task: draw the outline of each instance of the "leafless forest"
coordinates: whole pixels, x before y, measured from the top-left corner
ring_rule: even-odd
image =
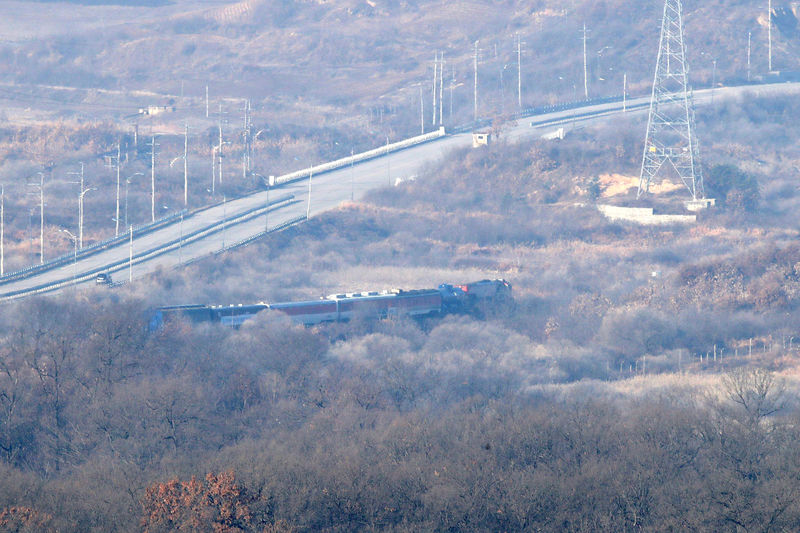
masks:
[[[527,103],[548,103],[576,95],[580,20],[592,27],[592,94],[615,94],[626,64],[633,93],[643,93],[652,74],[649,26],[657,26],[658,7],[618,2],[335,2],[196,2],[84,2],[40,2],[76,25],[73,37],[21,10],[13,12],[17,34],[0,44],[0,100],[10,103],[0,127],[0,170],[5,176],[9,266],[35,261],[28,182],[40,171],[48,172],[48,249],[55,254],[70,249],[58,230],[74,223],[74,171],[82,160],[97,194],[87,196],[88,241],[111,234],[112,182],[106,159],[120,143],[126,177],[146,169],[147,145],[134,142],[134,125],[143,136],[202,116],[202,91],[208,83],[233,124],[242,98],[254,98],[256,169],[280,171],[371,147],[375,139],[418,132],[417,82],[429,79],[430,47],[446,49],[458,84],[469,82],[470,43],[483,39],[484,112],[494,118],[492,146],[452,152],[411,179],[247,246],[120,289],[100,288],[3,304],[0,316],[0,530],[25,532],[564,531],[791,531],[800,528],[800,350],[799,102],[789,97],[722,99],[697,111],[707,193],[718,201],[691,226],[644,227],[605,220],[595,204],[633,202],[642,155],[643,115],[631,114],[568,127],[564,140],[512,142],[504,136],[514,91],[501,92],[501,77],[511,53],[509,35],[521,31],[541,67],[524,73]],[[178,320],[154,331],[149,321],[155,306],[184,303],[226,304],[313,298],[339,291],[417,288],[502,277],[514,284],[514,302],[471,315],[297,326],[277,312],[265,312],[238,329]],[[707,49],[716,51],[719,83],[744,81],[743,38],[764,34],[763,21],[747,14],[749,2],[687,2],[687,24],[695,84],[708,85],[712,77]],[[789,69],[799,45],[794,5],[781,6],[776,21],[775,60]],[[182,148],[180,135],[161,140],[162,206],[180,203],[182,175],[167,164]],[[197,169],[210,158],[218,130],[213,114],[192,124],[191,166]],[[147,104],[176,105],[176,118],[123,120],[115,114]],[[661,184],[643,203],[664,211],[679,208],[686,191]],[[471,117],[471,99],[462,84],[451,95],[453,125]],[[133,181],[129,209],[139,217],[149,198]],[[224,192],[237,195],[258,185],[245,179],[226,181]],[[212,200],[204,183],[192,188],[190,207]],[[755,47],[754,62],[764,64],[764,47]],[[230,126],[231,155],[240,148]]]

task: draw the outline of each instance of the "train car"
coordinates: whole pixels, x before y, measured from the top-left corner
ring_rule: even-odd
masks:
[[[442,312],[442,296],[439,291],[430,289],[408,291],[398,290],[375,292],[329,295],[328,299],[336,302],[338,307],[338,320],[345,321],[357,318],[381,319],[379,318],[406,316],[417,317],[438,314]]]
[[[269,309],[285,313],[295,322],[309,326],[326,322],[345,321],[361,318],[374,320],[390,317],[420,317],[440,315],[451,313],[472,313],[478,316],[483,314],[485,304],[491,304],[511,298],[511,283],[501,279],[494,279],[459,285],[442,284],[436,289],[372,291],[368,292],[333,294],[320,300],[223,306],[185,305],[163,307],[156,310],[151,320],[151,329],[157,329],[168,317],[179,315],[194,321],[214,321],[232,327],[237,327],[263,310]]]
[[[274,310],[279,311],[287,315],[296,322],[306,325],[313,325],[325,322],[337,321],[339,318],[337,302],[328,300],[310,301],[290,302],[269,304],[268,308]]]
[[[157,309],[151,318],[150,325],[150,329],[157,329],[162,326],[164,322],[172,317],[181,316],[195,322],[215,321],[216,318],[212,308],[208,306],[199,304],[181,305],[167,306]]]
[[[230,327],[239,327],[244,322],[255,316],[259,312],[263,311],[269,307],[267,303],[259,303],[250,305],[242,305],[220,306],[212,307],[212,311],[214,315],[214,320]]]
[[[492,300],[510,298],[512,289],[511,284],[507,281],[502,279],[488,280],[489,279],[461,285],[454,286],[462,290],[467,298],[473,300]]]

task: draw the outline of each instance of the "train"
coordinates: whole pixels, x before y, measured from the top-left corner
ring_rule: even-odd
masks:
[[[151,319],[151,329],[157,329],[170,319],[180,317],[196,322],[215,322],[226,326],[237,327],[264,310],[271,310],[283,313],[295,322],[308,326],[331,322],[344,322],[356,319],[382,319],[396,317],[406,317],[419,318],[458,313],[479,313],[484,306],[510,301],[512,297],[512,285],[504,279],[488,279],[475,282],[462,284],[441,283],[436,289],[401,289],[333,294],[314,300],[287,302],[246,304],[222,306],[206,305],[180,305],[160,307],[154,313]]]

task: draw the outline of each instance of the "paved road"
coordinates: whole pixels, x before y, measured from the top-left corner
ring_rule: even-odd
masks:
[[[294,194],[295,201],[274,206],[265,213],[267,193],[263,192],[240,198],[187,215],[182,222],[178,221],[135,239],[132,246],[128,240],[100,252],[23,279],[0,284],[0,299],[14,298],[45,291],[60,290],[66,284],[94,284],[94,272],[103,271],[112,273],[115,281],[141,278],[161,268],[175,268],[186,262],[220,251],[226,247],[264,232],[267,223],[271,229],[306,215],[308,208],[308,180],[274,187],[269,193],[271,201],[286,194]],[[334,208],[347,201],[360,199],[368,190],[392,184],[420,173],[424,165],[437,161],[453,149],[470,146],[472,134],[466,133],[446,137],[348,167],[313,177],[311,183],[310,216],[314,216]],[[541,135],[562,126],[566,129],[622,112],[620,102],[590,106],[522,119],[504,133],[507,139],[517,140]],[[715,89],[714,101],[747,97],[792,94],[800,93],[800,83],[783,84]],[[629,113],[645,113],[650,98],[638,98],[627,101]],[[709,104],[712,98],[710,89],[695,92],[696,105]],[[255,216],[239,223],[221,224],[223,220],[255,210]],[[191,235],[198,232],[202,233],[196,238],[184,241],[181,236]],[[57,285],[44,290],[36,289],[46,285]],[[131,250],[135,260],[129,261]]]

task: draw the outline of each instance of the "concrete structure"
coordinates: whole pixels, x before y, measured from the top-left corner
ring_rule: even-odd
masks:
[[[597,204],[597,209],[611,221],[627,221],[642,225],[692,224],[696,222],[696,215],[660,214],[654,214],[653,208],[634,208]]]
[[[684,205],[688,211],[697,212],[715,206],[715,199],[711,198],[700,199],[687,201]]]
[[[151,105],[146,108],[139,108],[139,114],[143,115],[152,116],[158,115],[164,113],[175,112],[176,108],[173,106],[155,106]]]
[[[564,127],[561,127],[556,130],[545,134],[541,136],[542,139],[547,140],[564,140],[566,133]]]
[[[486,146],[489,145],[491,138],[491,133],[487,132],[474,132],[472,135],[472,147],[475,148],[482,146]]]

